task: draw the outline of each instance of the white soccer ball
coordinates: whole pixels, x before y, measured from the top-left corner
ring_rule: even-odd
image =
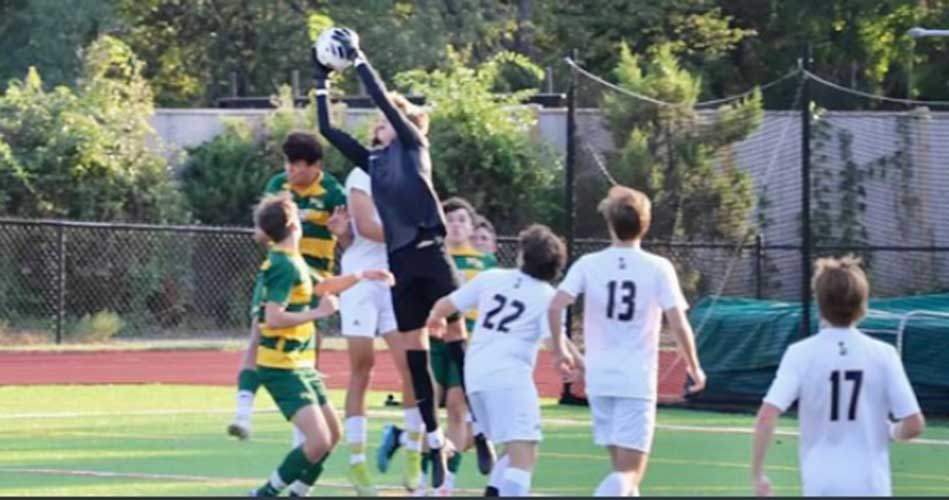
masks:
[[[316,52],[319,62],[337,71],[342,70],[350,66],[352,62],[344,56],[344,48],[337,40],[333,39],[333,35],[338,31],[346,31],[358,44],[358,35],[353,31],[347,28],[332,27],[325,30],[320,34],[315,44]]]

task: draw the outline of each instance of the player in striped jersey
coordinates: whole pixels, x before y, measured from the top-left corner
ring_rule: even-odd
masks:
[[[287,192],[298,209],[302,231],[300,251],[312,275],[317,278],[326,278],[332,273],[336,239],[329,229],[328,223],[338,207],[346,207],[346,198],[343,188],[333,175],[323,169],[323,151],[315,136],[301,132],[292,132],[287,137],[282,146],[286,162],[284,172],[276,175],[267,183],[264,195]],[[237,409],[233,420],[227,429],[228,434],[243,440],[250,436],[250,420],[255,396],[260,384],[256,368],[256,354],[260,334],[257,308],[261,307],[261,293],[263,273],[259,272],[255,283],[251,313],[251,335],[238,377]],[[261,242],[260,234],[255,237]]]

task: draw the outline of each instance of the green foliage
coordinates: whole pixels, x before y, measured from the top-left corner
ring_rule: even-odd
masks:
[[[742,238],[754,199],[750,177],[727,162],[721,169],[715,165],[715,154],[731,144],[744,138],[759,126],[762,118],[761,95],[757,92],[742,100],[724,106],[702,116],[693,107],[699,95],[700,81],[681,67],[670,46],[662,45],[645,57],[636,56],[624,43],[614,74],[620,86],[637,93],[678,105],[661,106],[618,94],[609,94],[603,98],[602,108],[618,149],[610,163],[620,182],[642,190],[653,200],[653,221],[650,231],[651,238],[664,240],[685,238],[706,241]]]
[[[431,152],[436,188],[443,197],[463,196],[496,225],[501,233],[511,233],[531,221],[538,220],[557,225],[560,212],[556,184],[561,168],[559,161],[544,145],[538,145],[531,135],[536,118],[532,109],[514,106],[533,91],[519,91],[500,97],[492,92],[505,65],[515,65],[529,74],[537,75],[541,72],[525,59],[509,53],[502,53],[472,69],[465,56],[450,49],[444,67],[431,72],[417,70],[401,74],[395,79],[399,84],[425,95],[432,107],[430,132]]]
[[[23,81],[12,80],[0,100],[0,213],[6,215],[97,220],[122,220],[156,222],[182,222],[188,217],[164,157],[154,150],[158,140],[147,120],[153,112],[150,87],[141,74],[141,63],[124,43],[104,35],[88,47],[84,55],[82,75],[75,91],[62,86],[45,91],[39,73],[32,68]]]
[[[80,342],[97,343],[106,342],[110,340],[124,328],[124,323],[119,315],[111,311],[104,310],[92,314],[88,314],[82,317],[73,327],[70,333],[71,339]]]

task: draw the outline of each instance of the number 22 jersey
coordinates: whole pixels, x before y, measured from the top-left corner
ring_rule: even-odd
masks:
[[[629,247],[613,246],[598,252],[584,255],[571,266],[559,289],[575,298],[583,294],[583,340],[585,349],[586,391],[588,395],[656,400],[657,394],[657,381],[659,337],[663,311],[675,308],[687,309],[688,305],[681,290],[673,265],[666,258],[644,251],[638,245]]]
[[[533,373],[540,342],[550,336],[547,320],[547,310],[556,290],[549,284],[536,279],[518,270],[508,269],[492,269],[481,273],[450,295],[449,299],[458,310],[468,310],[477,306],[478,321],[466,351],[465,375],[466,387],[470,393],[533,386]]]

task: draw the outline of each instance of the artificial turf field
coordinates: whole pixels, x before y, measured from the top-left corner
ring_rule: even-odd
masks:
[[[259,394],[251,441],[239,442],[223,434],[232,412],[233,389],[225,387],[160,385],[60,386],[0,387],[0,495],[32,496],[187,495],[242,496],[265,479],[289,448],[290,427],[275,410],[265,391]],[[660,408],[654,448],[642,493],[646,495],[747,495],[752,416]],[[545,438],[534,478],[535,494],[590,495],[608,468],[607,456],[591,442],[588,409],[580,407],[564,407],[547,400],[543,409]],[[922,444],[897,444],[891,448],[895,495],[949,496],[949,425],[931,421]],[[781,434],[769,457],[768,471],[778,495],[799,495],[795,436]],[[344,478],[348,454],[342,446],[329,460],[327,470],[313,493],[320,496],[353,495]],[[400,420],[400,409],[382,407],[383,393],[374,393],[370,403],[370,454],[373,458],[382,423]],[[472,453],[465,457],[458,483],[459,494],[478,495],[486,481],[477,472]],[[383,495],[403,494],[399,484],[399,454],[387,475],[374,475]],[[792,431],[797,423],[790,417],[781,421],[782,430]],[[331,391],[337,408],[341,407],[343,391]]]

